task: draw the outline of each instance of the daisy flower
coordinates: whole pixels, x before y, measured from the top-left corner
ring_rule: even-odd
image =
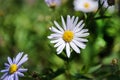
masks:
[[[50,30],[54,33],[47,37],[52,40],[50,42],[55,44],[54,47],[56,47],[57,54],[59,54],[63,51],[64,47],[66,50],[66,54],[69,59],[71,51],[70,49],[73,49],[76,53],[80,53],[80,49],[78,48],[82,48],[83,49],[87,46],[83,43],[88,41],[89,40],[82,38],[87,36],[90,34],[86,32],[88,32],[88,29],[83,29],[83,28],[85,24],[83,22],[83,20],[82,20],[78,22],[78,17],[75,18],[75,16],[70,17],[68,14],[66,24],[62,16],[61,15],[62,24],[62,28],[55,20],[54,23],[56,27],[50,27]]]
[[[74,3],[74,8],[76,11],[89,12],[93,12],[97,10],[98,8],[98,1],[88,0],[74,0],[74,1],[73,5]]]
[[[15,58],[13,58],[13,60],[9,57],[7,58],[8,59],[8,63],[3,64],[5,65],[5,69],[1,70],[2,73],[4,73],[4,75],[1,78],[2,80],[19,80],[18,76],[23,77],[24,75],[23,72],[26,72],[27,71],[27,69],[22,68],[22,64],[28,60],[28,57],[27,57],[28,55],[27,54],[23,56],[23,52],[19,53]],[[23,57],[22,56],[23,56]]]
[[[50,7],[53,8],[60,5],[61,4],[61,0],[45,0],[46,4]]]

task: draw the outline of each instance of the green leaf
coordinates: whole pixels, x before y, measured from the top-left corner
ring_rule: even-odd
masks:
[[[99,65],[92,67],[89,69],[88,73],[92,73],[96,71],[101,68],[102,65],[100,63]]]

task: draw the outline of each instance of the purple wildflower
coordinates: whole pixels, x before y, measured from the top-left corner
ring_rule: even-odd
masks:
[[[53,8],[60,5],[61,4],[61,0],[45,0],[46,4],[50,7]]]
[[[22,73],[27,71],[28,70],[21,67],[23,63],[27,61],[28,59],[28,55],[27,54],[23,56],[23,52],[20,52],[14,59],[13,57],[13,61],[10,57],[6,58],[8,59],[8,63],[4,63],[5,67],[6,68],[0,71],[5,74],[0,78],[3,80],[19,80],[18,76],[22,77],[25,75]]]

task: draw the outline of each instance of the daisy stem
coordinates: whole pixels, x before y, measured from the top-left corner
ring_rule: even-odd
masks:
[[[103,14],[105,14],[105,13],[109,7],[108,5],[107,8],[106,7]]]
[[[87,19],[87,15],[88,14],[84,13],[85,21]]]
[[[69,58],[66,63],[65,61],[65,66],[66,70],[65,73],[66,71],[65,75],[66,73],[67,80],[70,80],[71,79],[71,75],[69,69],[70,69],[70,65]]]
[[[101,11],[103,4],[104,6],[104,0],[103,2],[97,10],[94,15],[94,16],[98,14],[97,13]],[[100,1],[99,2],[100,4]]]

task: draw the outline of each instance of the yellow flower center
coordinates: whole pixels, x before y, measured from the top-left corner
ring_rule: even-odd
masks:
[[[73,41],[72,40],[74,36],[74,33],[72,31],[66,30],[63,35],[63,40],[67,42]]]
[[[90,5],[87,1],[85,4],[84,2],[84,7],[87,8],[91,7],[90,6]]]
[[[12,64],[9,69],[9,73],[12,74],[17,71],[18,67],[16,64]]]

